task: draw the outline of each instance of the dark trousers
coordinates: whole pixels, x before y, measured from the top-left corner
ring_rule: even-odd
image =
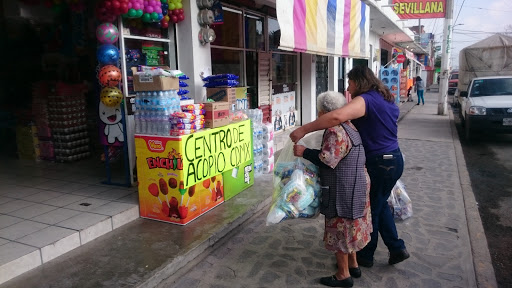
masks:
[[[390,152],[375,156],[368,157],[366,161],[366,167],[370,177],[371,183],[370,197],[373,231],[371,234],[371,239],[367,246],[357,253],[359,257],[368,260],[373,261],[373,256],[377,246],[379,233],[390,252],[398,251],[406,248],[403,240],[398,238],[396,227],[391,210],[388,205],[387,200],[389,197],[392,189],[397,181],[402,175],[404,167],[403,159],[400,148]]]

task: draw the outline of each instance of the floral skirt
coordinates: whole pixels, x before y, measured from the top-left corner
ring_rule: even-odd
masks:
[[[336,217],[329,219],[325,218],[325,227],[324,240],[326,249],[333,251],[340,251],[347,254],[359,251],[367,245],[371,239],[372,225],[372,220],[369,197],[369,190],[367,193],[367,201],[363,217],[356,219],[351,219]]]

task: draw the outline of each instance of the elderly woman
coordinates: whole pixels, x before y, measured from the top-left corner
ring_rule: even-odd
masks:
[[[334,251],[337,261],[338,270],[336,274],[319,279],[322,284],[333,287],[353,287],[353,278],[358,278],[362,275],[356,259],[356,252],[362,249],[370,240],[372,226],[369,199],[370,180],[365,168],[365,153],[360,135],[356,128],[348,121],[336,126],[326,129],[323,135],[321,150],[310,149],[300,145],[294,145],[294,152],[295,156],[304,158],[319,166],[322,189],[322,200],[320,208],[320,212],[325,215],[325,227],[324,240],[326,249]],[[319,117],[326,113],[340,108],[346,104],[345,96],[337,92],[328,91],[319,95],[317,99],[317,104]]]

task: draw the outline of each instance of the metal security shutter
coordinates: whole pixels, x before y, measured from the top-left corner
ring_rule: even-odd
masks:
[[[272,71],[272,60],[271,53],[260,52],[258,55],[258,98],[257,102],[259,107],[263,105],[270,105],[271,101],[272,81],[271,73]]]

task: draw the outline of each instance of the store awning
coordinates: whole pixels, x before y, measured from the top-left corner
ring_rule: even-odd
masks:
[[[280,44],[279,48],[285,50],[324,55],[330,55],[343,57],[368,58],[369,54],[366,47],[369,42],[369,7],[359,0],[278,0],[276,4],[276,10],[281,32]]]

